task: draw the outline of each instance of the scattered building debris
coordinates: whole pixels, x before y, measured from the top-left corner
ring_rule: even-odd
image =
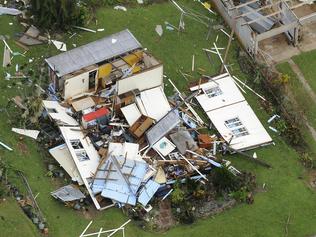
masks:
[[[6,67],[11,65],[11,54],[10,47],[9,49],[5,43],[3,57],[3,67]]]
[[[30,137],[36,140],[40,132],[41,131],[35,130],[22,129],[16,128],[12,128],[12,131],[19,134]]]
[[[232,148],[236,150],[245,150],[268,144],[269,144],[273,141],[262,125],[237,87],[230,75],[226,73],[213,78],[209,82],[189,88],[192,90],[190,91],[202,90],[203,93],[195,97],[203,109],[221,135]]]
[[[274,121],[276,119],[280,118],[280,116],[276,114],[274,115],[273,116],[269,118],[267,122],[270,123]]]
[[[18,42],[24,46],[29,46],[43,44],[44,41],[48,39],[47,38],[43,36],[40,36],[40,32],[35,26],[31,25],[28,29],[18,40]]]
[[[85,198],[85,195],[77,188],[72,185],[68,185],[63,187],[62,187],[52,192],[51,193],[52,196],[57,199],[62,201],[63,202],[68,203],[66,202],[71,202]]]
[[[155,28],[156,33],[161,37],[163,34],[163,29],[161,25],[157,25]]]
[[[93,222],[94,221],[90,221],[89,223],[84,230],[79,236],[80,237],[97,236],[99,237],[100,236],[103,234],[105,234],[109,237],[110,237],[116,234],[117,232],[122,231],[122,236],[125,237],[125,226],[132,220],[129,220],[127,221],[119,227],[115,229],[108,230],[104,230],[101,227],[99,231],[94,233],[90,233],[86,234],[87,231]]]
[[[271,126],[269,126],[269,129],[273,131],[274,132],[279,134],[279,131],[275,128]]]
[[[0,142],[0,145],[6,149],[10,151],[12,151],[14,150],[7,145],[2,142]]]
[[[160,186],[159,184],[154,181],[150,180],[149,180],[144,187],[140,190],[140,194],[138,199],[139,203],[140,203],[145,207],[149,202],[157,191]]]
[[[0,10],[0,15],[5,15],[5,14],[9,15],[13,15],[14,16],[22,14],[22,12],[20,10],[12,8],[2,7],[1,5]]]
[[[214,168],[219,169],[223,168],[223,161],[217,156],[228,151],[240,153],[244,150],[272,142],[270,138],[238,89],[232,77],[227,73],[215,77],[203,76],[196,87],[191,87],[192,94],[188,96],[182,95],[173,82],[169,80],[176,92],[174,96],[167,98],[164,92],[163,76],[163,65],[146,50],[141,45],[128,29],[68,51],[47,59],[51,83],[49,87],[50,98],[42,101],[43,108],[42,117],[51,121],[56,133],[52,136],[48,136],[49,152],[58,164],[62,167],[72,180],[80,186],[80,191],[74,186],[66,186],[51,193],[54,197],[66,203],[75,201],[80,206],[77,200],[89,196],[98,211],[115,206],[128,209],[142,207],[144,212],[150,211],[150,202],[157,197],[164,198],[171,194],[177,181],[184,183],[188,180],[198,180],[202,183],[208,182],[208,176]],[[195,97],[208,116],[220,135],[203,133],[199,132],[205,124],[193,107],[198,105],[191,101]],[[20,108],[24,107],[23,102],[19,97],[15,102]],[[13,129],[17,132],[30,135],[30,131]],[[237,169],[229,168],[234,175],[240,175]],[[81,236],[92,236],[92,234],[85,235],[85,230]],[[219,50],[215,44],[215,53]],[[50,132],[43,131],[44,136]],[[192,69],[194,70],[194,55]]]
[[[22,98],[19,96],[14,96],[16,97],[12,98],[12,101],[20,108],[24,110],[27,110],[27,108],[25,104],[23,102]]]
[[[71,104],[75,111],[78,112],[85,110],[92,107],[96,105],[94,101],[91,97],[87,96],[89,97],[82,98],[75,100],[72,101]]]
[[[174,143],[181,154],[184,155],[188,149],[189,150],[195,151],[199,148],[198,147],[196,143],[192,137],[189,131],[185,130],[180,131],[173,133],[169,134],[171,139]]]
[[[93,33],[96,33],[97,31],[87,28],[78,26],[74,26],[74,28],[82,30]]]
[[[66,43],[59,41],[55,40],[51,40],[52,44],[53,43],[57,49],[64,52],[68,50],[67,49]]]
[[[115,6],[114,9],[116,10],[127,11],[127,8],[123,6]]]
[[[75,183],[76,181],[79,185],[83,185],[84,184],[82,179],[69,150],[66,145],[67,144],[62,144],[58,146],[50,149],[49,152],[52,156],[68,174]]]

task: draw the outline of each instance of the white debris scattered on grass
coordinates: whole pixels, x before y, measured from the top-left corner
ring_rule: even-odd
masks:
[[[12,151],[14,150],[2,142],[0,142],[0,145],[10,151]]]
[[[74,26],[74,28],[86,31],[93,33],[96,33],[96,31],[92,29],[87,28],[78,26]]]
[[[59,41],[55,40],[51,40],[52,44],[53,43],[57,49],[64,52],[68,50],[67,49],[66,43]]]
[[[174,28],[171,26],[167,25],[166,28],[166,29],[170,31],[174,31]]]
[[[270,118],[269,118],[267,122],[270,123],[277,118],[280,118],[280,116],[276,114],[274,115]]]
[[[127,11],[126,7],[122,6],[118,6],[120,5],[116,6],[115,5],[114,9],[117,10]]]
[[[269,129],[276,133],[279,133],[279,131],[275,128],[271,126],[269,126]]]
[[[18,15],[23,13],[19,10],[14,8],[9,8],[0,6],[0,15],[6,15],[4,14],[11,15],[15,15],[13,16]]]
[[[14,132],[19,134],[22,135],[30,137],[36,140],[40,132],[41,131],[35,130],[22,129],[18,128],[12,128],[11,130]]]
[[[155,30],[157,34],[161,37],[163,34],[163,29],[161,25],[156,25]]]
[[[11,76],[12,75],[6,72],[5,80],[10,80]]]

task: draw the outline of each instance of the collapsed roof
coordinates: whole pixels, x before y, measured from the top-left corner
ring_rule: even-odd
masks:
[[[101,196],[108,198],[120,203],[125,204],[136,205],[137,198],[136,194],[147,172],[148,165],[138,154],[138,144],[126,143],[122,144],[118,143],[110,143],[108,150],[108,159],[99,167],[93,180],[92,187],[93,192],[96,194],[101,192]]]

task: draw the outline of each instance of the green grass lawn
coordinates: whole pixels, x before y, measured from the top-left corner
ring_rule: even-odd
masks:
[[[315,128],[316,128],[316,107],[312,102],[311,104],[311,99],[298,79],[296,75],[293,71],[290,66],[287,62],[277,65],[277,68],[279,72],[286,74],[290,76],[290,79],[287,85],[289,89],[293,95],[296,101],[301,113],[303,113],[306,117],[309,123]],[[309,145],[309,149],[315,154],[316,154],[316,143],[311,136],[310,132],[306,128],[302,128],[304,139],[308,144]]]
[[[315,93],[316,93],[316,82],[315,78],[316,72],[316,50],[313,50],[313,51],[301,53],[301,54],[292,58],[293,60],[299,67],[303,73],[304,76]]]
[[[31,221],[23,212],[21,208],[17,205],[16,201],[10,198],[9,198],[5,200],[7,201],[0,201],[0,232],[1,230],[0,236],[18,236],[23,237],[36,236],[37,232],[36,228]]]
[[[297,237],[316,234],[316,193],[306,185],[304,169],[298,161],[298,156],[295,151],[284,143],[282,139],[272,133],[276,145],[256,150],[258,156],[271,164],[273,168],[269,170],[250,163],[237,156],[231,156],[234,165],[239,169],[251,170],[256,174],[259,187],[266,183],[267,191],[256,194],[254,205],[240,205],[217,216],[197,221],[194,225],[178,226],[163,234],[145,232],[133,224],[129,224],[127,228],[127,235],[131,237],[146,236],[209,236],[223,237],[234,236],[273,236],[277,237],[284,236],[285,222],[289,213],[291,217],[288,236]],[[205,40],[207,32],[206,27],[186,19],[186,32],[179,35],[174,31],[165,31],[160,40],[154,29],[157,24],[164,25],[165,20],[177,26],[179,18],[179,14],[173,6],[169,4],[153,5],[146,8],[139,7],[124,12],[103,8],[97,12],[98,26],[90,25],[91,28],[105,28],[104,32],[97,33],[79,32],[83,37],[68,39],[69,35],[65,35],[63,40],[67,42],[68,49],[72,49],[72,43],[79,45],[86,43],[123,29],[128,28],[149,51],[164,63],[165,74],[169,76],[181,90],[187,90],[187,82],[176,70],[181,69],[186,72],[190,72],[192,56],[195,53],[196,66],[204,69],[209,74],[216,74],[219,69],[219,61],[214,55],[210,64],[201,48],[212,48],[212,43],[218,34],[218,47],[225,47],[227,43],[227,37],[221,33],[213,32],[209,41]],[[11,132],[7,122],[7,117],[2,114],[0,121],[0,140],[13,147],[14,152],[10,152],[0,149],[0,157],[24,172],[28,178],[34,193],[39,193],[37,200],[49,224],[50,236],[59,237],[78,236],[93,217],[94,223],[91,229],[106,228],[112,228],[121,225],[128,218],[118,209],[111,209],[101,212],[94,212],[87,216],[65,207],[50,196],[50,192],[59,187],[57,181],[45,176],[47,169],[43,161],[47,155],[37,148],[37,144],[29,139],[23,139],[29,150],[28,154],[21,153],[17,148],[18,136]],[[27,93],[27,87],[23,81],[19,89],[15,84],[21,79],[4,80],[1,76],[0,83],[1,92],[0,107],[4,106],[12,96]],[[14,18],[0,15],[0,25],[1,33],[11,37],[21,29]],[[258,98],[249,93],[245,96],[266,128],[269,115],[259,105]],[[43,56],[56,54],[59,52],[52,46],[45,45],[32,48],[27,54],[41,61]],[[240,72],[237,61],[236,52],[237,45],[234,41],[230,56],[233,73],[243,80],[252,80]],[[186,5],[190,6],[206,14],[199,4],[193,1],[185,0]],[[9,232],[11,227],[5,225],[0,225],[0,233]],[[27,60],[21,57],[14,59],[14,63],[22,63]],[[20,234],[27,233],[29,227],[20,227]],[[172,87],[165,81],[168,94],[172,93]],[[12,40],[7,41],[14,50],[22,50],[14,46]],[[0,66],[0,75],[4,75],[4,70]],[[9,26],[8,22],[13,22],[14,26]],[[34,232],[27,236],[37,236]],[[1,46],[0,55],[4,54]],[[196,72],[193,79],[198,79]]]

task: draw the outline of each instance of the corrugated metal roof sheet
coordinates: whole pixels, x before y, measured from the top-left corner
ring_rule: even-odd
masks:
[[[74,72],[83,68],[103,61],[125,53],[142,47],[141,45],[131,32],[127,29],[122,31],[82,46],[49,58],[45,60],[53,70],[54,69],[59,77],[63,76],[70,73]]]
[[[148,142],[151,147],[163,137],[170,131],[180,123],[179,112],[176,110],[172,110],[159,121],[149,130],[146,133],[146,137]]]
[[[107,160],[101,165],[97,171],[91,187],[94,194],[100,193],[101,191],[101,196],[108,198],[120,203],[125,204],[136,205],[137,192],[147,172],[148,165],[138,154],[138,144],[126,143],[122,146],[121,144],[117,143],[110,143],[108,148],[109,156]]]
[[[106,179],[103,184],[101,195],[106,198],[109,198],[118,202],[126,204],[135,205],[136,203],[136,193],[140,186],[142,181],[144,178],[147,171],[148,165],[145,161],[141,160],[135,160],[127,159],[123,156],[111,156],[107,162],[113,164],[112,166],[108,166],[106,172],[104,172]],[[102,185],[99,181],[97,187],[96,185],[96,189],[100,189]],[[119,166],[115,165],[116,162]]]
[[[157,191],[160,186],[157,182],[151,180],[150,179],[142,189],[141,188],[140,194],[138,200],[138,202],[142,204],[145,207],[152,198]]]
[[[51,194],[54,198],[59,199],[64,202],[68,202],[77,200],[85,198],[84,194],[77,188],[71,185],[67,185],[58,189],[55,191],[51,192]]]

